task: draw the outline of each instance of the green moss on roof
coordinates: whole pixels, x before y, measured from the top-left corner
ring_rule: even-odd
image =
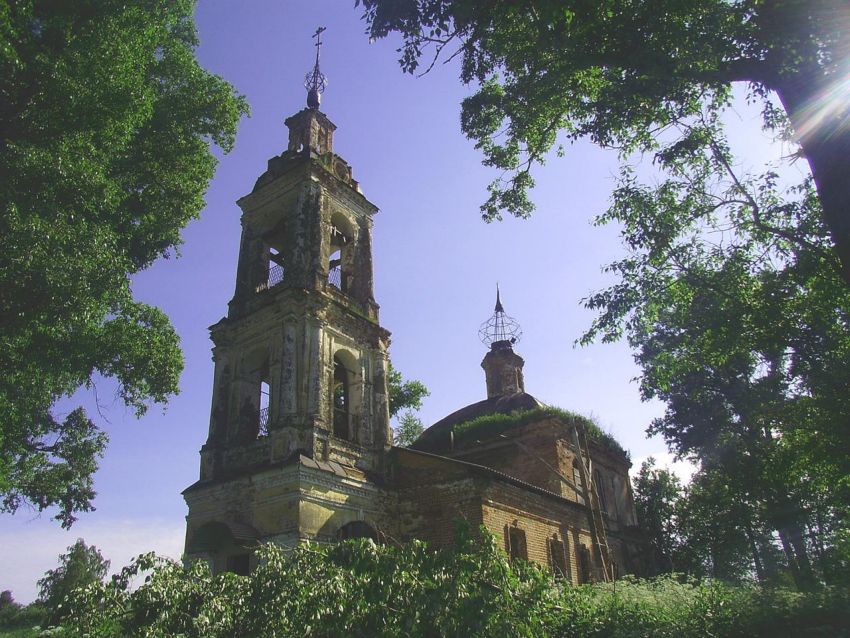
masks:
[[[453,429],[456,442],[474,438],[493,437],[511,429],[549,418],[557,418],[567,424],[572,424],[578,421],[584,424],[588,439],[592,440],[605,449],[628,456],[627,452],[612,435],[603,431],[598,424],[588,417],[559,408],[549,406],[520,411],[515,411],[508,414],[499,413],[483,416],[455,425]]]

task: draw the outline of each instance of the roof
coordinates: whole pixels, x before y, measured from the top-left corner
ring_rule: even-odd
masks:
[[[495,414],[510,414],[514,412],[529,410],[536,408],[544,407],[544,404],[528,393],[519,392],[513,394],[490,398],[466,406],[448,415],[424,431],[413,445],[413,449],[424,450],[430,450],[436,447],[441,447],[448,439],[455,426],[475,419],[484,416]]]

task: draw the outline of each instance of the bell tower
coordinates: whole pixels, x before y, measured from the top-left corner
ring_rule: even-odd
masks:
[[[262,447],[269,460],[280,459],[297,451],[322,460],[334,459],[366,468],[376,467],[377,453],[391,445],[386,384],[388,332],[380,327],[373,289],[371,244],[372,218],[378,209],[363,196],[348,164],[332,150],[335,125],[317,108],[325,80],[319,71],[317,65],[308,76],[308,107],[285,120],[289,133],[287,151],[268,161],[268,169],[257,181],[251,193],[237,201],[242,211],[242,232],[235,291],[227,317],[211,328],[215,369],[212,413],[208,440],[204,448],[203,475],[213,475],[231,465],[233,456],[243,457],[247,448]]]
[[[300,507],[282,512],[258,498],[253,491],[260,480],[277,485],[276,500],[298,502],[305,487],[282,486],[284,470],[269,475],[269,467],[295,467],[297,477],[305,466],[331,468],[336,477],[377,472],[392,441],[389,419],[387,381],[389,333],[379,325],[379,309],[374,299],[371,243],[373,217],[378,209],[364,197],[348,163],[334,152],[333,137],[336,127],[318,107],[325,80],[318,67],[321,30],[317,31],[317,62],[307,77],[307,107],[285,120],[289,135],[285,152],[271,159],[250,193],[238,200],[242,228],[235,289],[226,316],[210,328],[213,345],[214,377],[208,438],[202,448],[200,480],[184,492],[189,508],[187,554],[203,555],[206,535],[197,533],[201,527],[215,523],[230,543],[249,526],[260,539],[318,538],[334,531],[308,532]],[[213,495],[224,488],[229,496]],[[359,509],[361,518],[369,503]]]

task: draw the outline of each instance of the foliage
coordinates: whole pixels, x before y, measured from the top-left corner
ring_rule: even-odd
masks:
[[[850,168],[850,113],[847,104],[848,29],[850,8],[843,0],[761,2],[754,0],[662,0],[639,3],[628,0],[526,0],[519,2],[467,0],[357,0],[364,10],[370,37],[378,39],[396,31],[403,39],[400,63],[404,71],[415,72],[430,46],[434,63],[446,47],[462,58],[461,77],[464,82],[478,81],[478,91],[463,101],[461,120],[463,130],[484,154],[484,163],[505,172],[490,187],[490,198],[481,208],[486,219],[499,218],[503,210],[525,218],[533,210],[527,192],[534,184],[530,171],[563,136],[570,141],[585,137],[604,147],[616,147],[625,155],[634,151],[655,151],[674,124],[708,110],[715,114],[727,106],[732,82],[748,82],[753,99],[761,101],[766,126],[789,127],[810,165],[821,204],[820,215],[840,259],[843,282],[850,285],[850,187],[845,180]],[[679,140],[685,150],[699,141],[686,135]],[[783,108],[777,108],[771,96],[775,93]]]
[[[673,559],[678,539],[677,532],[676,507],[682,497],[683,489],[677,476],[668,470],[655,468],[655,458],[649,457],[641,466],[637,474],[633,479],[633,498],[639,527],[647,536],[654,552],[654,561],[659,572],[676,572]]]
[[[37,635],[44,624],[47,617],[47,611],[44,606],[37,602],[26,606],[15,604],[0,609],[0,637],[13,636],[20,638]]]
[[[625,168],[609,211],[598,221],[619,223],[630,255],[608,267],[621,281],[585,301],[600,314],[583,339],[615,340],[625,333],[642,370],[641,391],[644,399],[659,398],[667,404],[665,415],[651,423],[650,432],[661,434],[677,455],[698,457],[706,471],[701,510],[717,519],[718,511],[734,512],[739,544],[759,545],[759,537],[776,531],[791,570],[800,586],[810,586],[813,578],[810,554],[816,553],[824,578],[835,535],[846,526],[850,448],[848,421],[850,377],[846,364],[850,353],[850,297],[820,215],[820,206],[810,180],[786,188],[774,170],[758,175],[741,174],[715,115],[705,113],[681,129],[698,142],[686,148],[674,141],[654,157],[664,179],[654,187],[644,186]],[[732,535],[717,546],[729,549]],[[719,499],[713,509],[706,500]]]
[[[587,437],[604,448],[626,456],[626,451],[612,435],[603,431],[597,423],[587,417],[556,407],[546,406],[527,410],[515,411],[509,414],[499,413],[481,416],[454,426],[455,441],[459,441],[468,438],[492,437],[514,428],[520,427],[527,424],[551,418],[559,419],[565,424],[580,422],[584,425]]]
[[[394,444],[398,446],[407,447],[413,444],[425,429],[422,421],[412,412],[408,410],[400,417],[398,426],[394,429]]]
[[[729,585],[716,581],[698,583],[666,578],[649,581],[623,580],[611,585],[568,586],[522,560],[511,563],[486,532],[478,538],[462,532],[452,549],[436,552],[418,541],[398,548],[360,540],[325,546],[305,544],[288,550],[271,544],[259,548],[259,565],[248,577],[226,573],[212,577],[204,562],[188,567],[147,554],[140,557],[110,584],[96,583],[75,592],[68,625],[69,635],[93,638],[120,636],[248,637],[323,636],[540,636],[628,638],[768,636],[849,636],[850,598],[846,589],[826,589],[813,595]],[[141,586],[131,592],[129,584],[135,574],[150,572]]]
[[[60,555],[58,567],[45,573],[44,577],[38,581],[39,591],[39,602],[48,610],[47,624],[52,626],[57,624],[71,612],[67,601],[69,594],[78,588],[102,583],[109,569],[110,564],[94,546],[87,546],[82,539],[78,539],[68,550],[67,554]]]
[[[0,202],[0,393],[0,491],[3,511],[14,512],[27,501],[40,510],[56,505],[63,528],[72,525],[76,512],[91,510],[92,476],[106,443],[106,435],[79,409],[60,419],[50,412],[56,401],[83,386],[92,388],[96,374],[118,380],[120,398],[140,416],[151,402],[165,402],[176,390],[182,363],[177,336],[163,312],[133,299],[129,278],[178,246],[180,230],[203,208],[203,195],[215,167],[211,144],[228,151],[233,144],[236,126],[247,105],[225,81],[201,69],[193,55],[196,44],[192,0],[129,2],[117,0],[13,0],[0,6]]]
[[[429,396],[430,393],[423,383],[417,380],[413,380],[407,381],[403,380],[401,373],[394,368],[390,362],[387,381],[388,385],[390,416],[396,416],[402,409],[410,409],[417,410],[421,408],[423,398]]]

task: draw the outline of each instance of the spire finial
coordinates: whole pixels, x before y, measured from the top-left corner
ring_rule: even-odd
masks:
[[[489,346],[492,350],[509,349],[520,340],[522,333],[521,327],[515,319],[506,315],[500,299],[500,291],[497,283],[497,294],[494,314],[480,326],[479,337],[484,344]]]
[[[318,27],[312,37],[316,39],[316,57],[313,69],[306,75],[304,85],[308,92],[307,99],[307,106],[312,109],[318,109],[320,104],[320,95],[326,89],[327,80],[320,70],[320,52],[322,44],[321,35],[326,29],[326,27]]]

